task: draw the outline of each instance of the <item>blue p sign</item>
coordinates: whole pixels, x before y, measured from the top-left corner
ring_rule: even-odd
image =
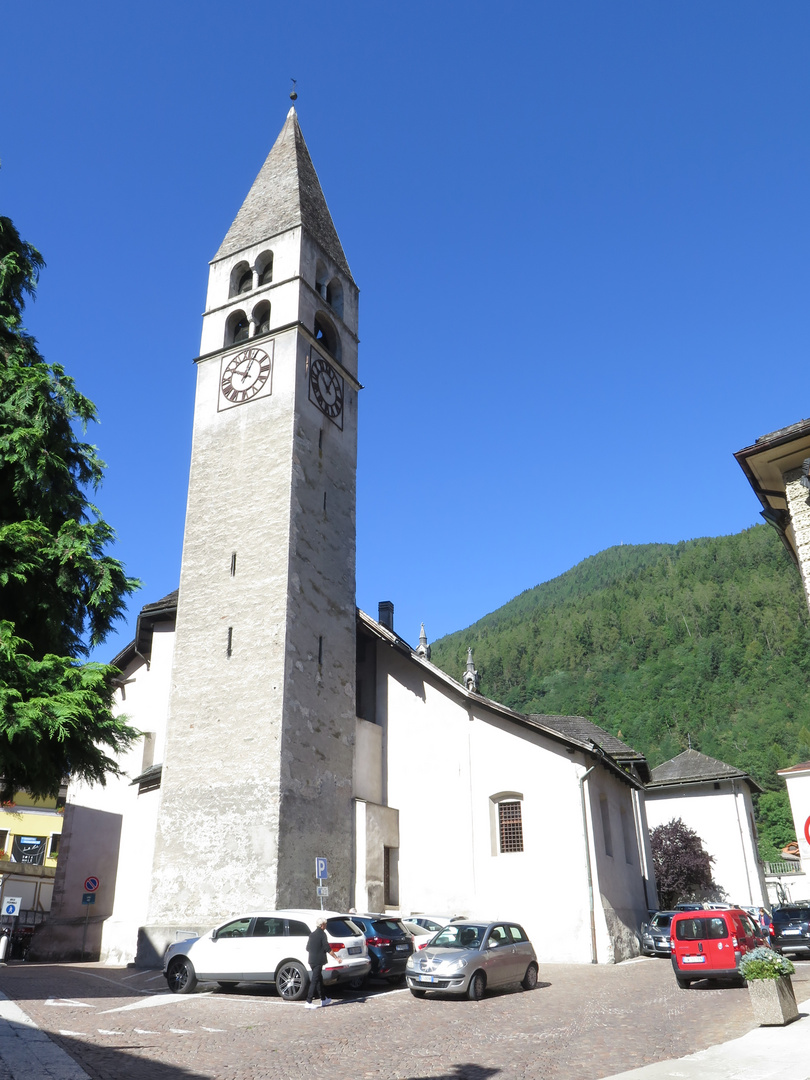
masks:
[[[316,878],[320,880],[326,879],[328,875],[327,872],[327,859],[324,857],[316,857],[315,864],[316,862]]]

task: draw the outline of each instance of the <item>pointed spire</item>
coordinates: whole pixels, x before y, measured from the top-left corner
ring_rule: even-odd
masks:
[[[229,256],[244,248],[297,226],[303,226],[349,279],[353,279],[310,156],[298,123],[296,110],[292,105],[282,129],[216,255],[215,260]]]
[[[419,644],[415,650],[417,655],[426,660],[430,660],[431,654],[431,649],[427,639],[424,623],[422,622],[419,640]]]
[[[469,692],[478,692],[480,681],[480,676],[474,665],[472,648],[468,646],[466,669],[463,678],[464,685]]]

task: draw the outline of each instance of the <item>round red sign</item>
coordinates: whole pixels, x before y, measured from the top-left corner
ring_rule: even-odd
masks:
[[[805,823],[804,831],[806,840],[810,845],[810,818],[809,816]]]

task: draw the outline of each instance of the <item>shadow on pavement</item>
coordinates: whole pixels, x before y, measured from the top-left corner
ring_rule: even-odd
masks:
[[[160,1062],[153,1059],[139,1056],[137,1047],[98,1046],[67,1036],[49,1034],[49,1038],[71,1056],[76,1063],[91,1075],[115,1076],[127,1080],[210,1080],[210,1072],[201,1073],[175,1065]]]
[[[430,1077],[424,1076],[415,1076],[408,1080],[489,1080],[500,1073],[502,1069],[486,1067],[467,1063],[452,1066],[452,1071],[441,1074],[434,1074]]]

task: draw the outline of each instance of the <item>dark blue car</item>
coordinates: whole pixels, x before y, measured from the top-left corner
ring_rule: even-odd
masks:
[[[407,962],[414,950],[413,939],[399,919],[381,914],[358,915],[352,912],[348,917],[364,932],[371,966],[369,977],[385,979],[393,983],[403,979]]]

